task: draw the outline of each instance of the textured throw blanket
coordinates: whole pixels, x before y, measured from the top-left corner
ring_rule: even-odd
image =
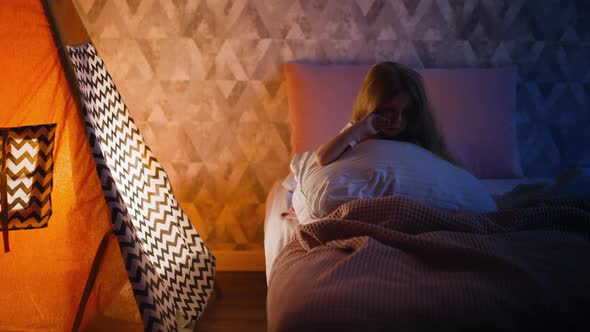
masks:
[[[428,207],[402,197],[392,196],[348,202],[322,220],[299,227],[296,236],[281,252],[275,261],[270,279],[267,302],[269,331],[556,331],[590,331],[590,200],[539,202],[528,207],[485,214],[451,213]]]

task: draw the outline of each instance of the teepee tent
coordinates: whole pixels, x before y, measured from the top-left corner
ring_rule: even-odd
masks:
[[[130,308],[112,309],[126,287],[133,290],[135,316],[143,321],[143,329],[151,331],[173,331],[177,329],[176,316],[182,316],[188,321],[200,318],[212,290],[215,268],[215,259],[174,198],[165,172],[144,142],[96,49],[90,41],[70,0],[3,0],[0,6],[0,98],[0,231],[2,235],[0,250],[0,330],[38,330],[49,331],[82,330],[110,310],[124,312]]]

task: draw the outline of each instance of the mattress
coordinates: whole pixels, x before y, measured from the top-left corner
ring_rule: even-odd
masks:
[[[264,235],[265,258],[267,282],[269,279],[273,262],[282,248],[286,245],[294,233],[298,223],[295,221],[282,217],[281,214],[289,209],[291,205],[292,193],[287,190],[283,185],[283,181],[276,181],[273,185],[266,199],[266,208],[264,228],[265,236]],[[554,181],[550,178],[522,178],[518,179],[486,179],[481,181],[493,198],[499,196],[514,189],[517,185],[526,184],[532,184],[551,183]]]

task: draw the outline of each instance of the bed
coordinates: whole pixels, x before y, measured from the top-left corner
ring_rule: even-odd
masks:
[[[264,235],[265,263],[267,279],[268,283],[272,269],[273,262],[280,252],[295,234],[296,229],[299,224],[298,221],[288,214],[292,203],[292,184],[287,184],[287,176],[282,180],[276,181],[267,195],[264,226]],[[542,185],[555,183],[553,179],[548,177],[529,177],[531,178],[509,179],[485,179],[481,180],[488,191],[493,197],[499,198],[503,195],[508,193],[520,185]]]
[[[412,331],[445,330],[512,331],[553,330],[586,331],[590,322],[587,314],[590,307],[590,247],[588,239],[590,220],[590,206],[586,200],[564,202],[548,201],[536,206],[485,215],[450,215],[402,197],[389,197],[352,201],[322,220],[299,227],[276,258],[270,278],[267,300],[268,331]]]
[[[293,214],[293,185],[288,177],[275,182],[267,198],[265,225],[265,248],[268,286],[267,309],[269,331],[390,331],[461,330],[496,331],[551,330],[586,331],[590,323],[590,177],[578,177],[579,181],[561,178],[525,178],[520,167],[514,124],[515,68],[478,70],[422,70],[428,95],[440,113],[436,114],[451,152],[478,180],[500,208],[496,211],[469,212],[440,209],[402,195],[391,195],[350,200],[321,218],[303,222]],[[291,142],[295,156],[312,150],[343,127],[355,96],[368,66],[317,66],[289,64],[285,66],[289,97],[289,117],[292,129]]]

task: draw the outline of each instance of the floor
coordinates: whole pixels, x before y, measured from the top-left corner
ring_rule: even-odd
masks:
[[[217,284],[221,287],[222,293],[221,297],[215,296],[211,299],[206,309],[198,323],[198,332],[266,332],[266,281],[265,272],[217,272],[216,279]],[[100,332],[104,331],[115,332],[144,331],[138,315],[132,322],[101,315],[86,328],[84,332]],[[190,327],[186,328],[179,327],[179,332],[189,332],[194,330]],[[129,303],[126,307],[136,311],[134,303]],[[123,313],[122,317],[135,316]],[[129,296],[131,301],[133,296]]]
[[[199,332],[262,332],[266,331],[266,277],[264,272],[218,272],[216,279],[222,290],[222,294],[221,298],[214,298],[208,306],[199,322],[198,329]]]

